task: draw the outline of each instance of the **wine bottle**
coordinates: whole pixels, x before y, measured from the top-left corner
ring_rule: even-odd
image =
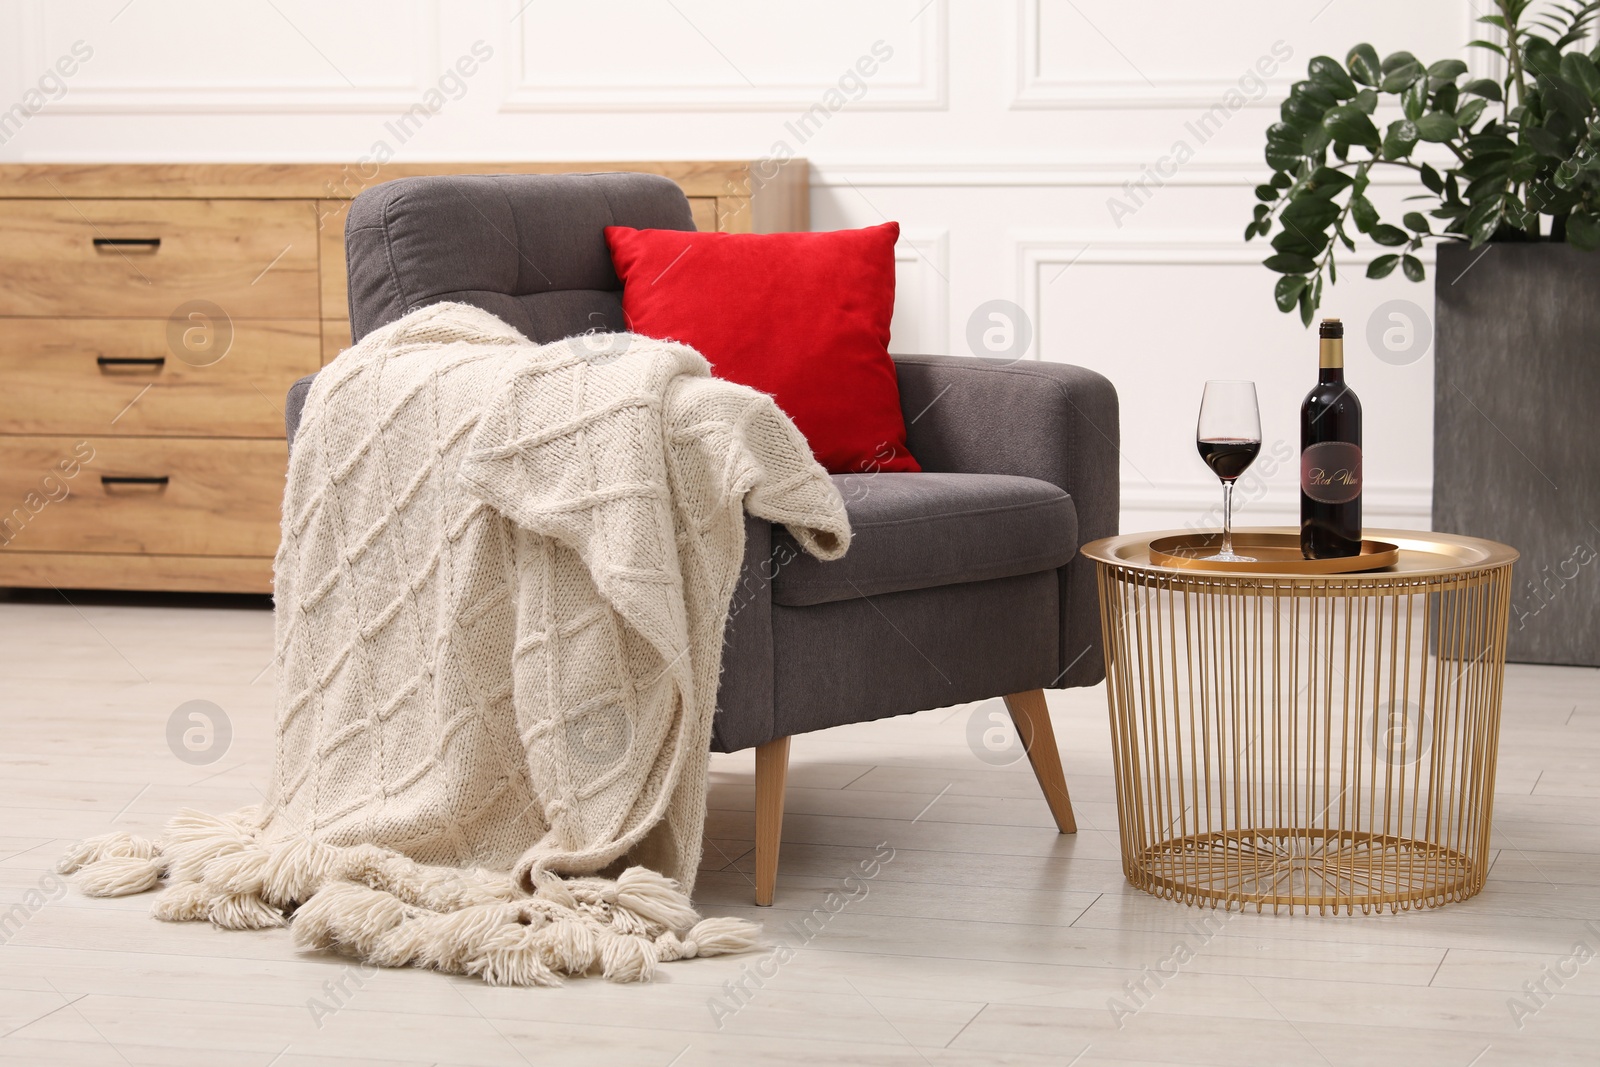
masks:
[[[1361,545],[1362,417],[1360,401],[1344,380],[1343,325],[1336,317],[1320,322],[1319,373],[1317,385],[1306,395],[1301,411],[1301,545],[1305,559],[1337,558],[1359,554]]]

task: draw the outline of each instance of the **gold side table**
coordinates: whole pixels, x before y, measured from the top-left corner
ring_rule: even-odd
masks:
[[[1324,575],[1218,572],[1151,563],[1150,541],[1183,531],[1119,536],[1095,541],[1081,551],[1097,561],[1123,866],[1129,882],[1147,892],[1193,905],[1352,912],[1396,911],[1466,899],[1482,889],[1487,867],[1514,549],[1493,542],[1445,534],[1371,530],[1364,534],[1399,546],[1399,561],[1383,571]],[[1294,535],[1289,528],[1238,533]]]

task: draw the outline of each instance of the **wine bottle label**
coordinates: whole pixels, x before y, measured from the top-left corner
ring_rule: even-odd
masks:
[[[1344,504],[1358,499],[1361,492],[1362,470],[1362,455],[1360,446],[1349,442],[1322,442],[1307,447],[1303,450],[1301,460],[1301,487],[1306,496],[1317,502],[1327,504]]]

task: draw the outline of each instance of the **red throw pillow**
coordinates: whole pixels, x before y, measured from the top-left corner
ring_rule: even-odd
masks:
[[[717,376],[771,394],[807,439],[818,461],[831,473],[921,470],[908,450],[895,368],[887,350],[894,299],[896,222],[864,229],[817,233],[739,234],[606,227],[605,232],[617,273],[624,282],[623,307],[629,328],[639,334],[686,343],[706,356]]]

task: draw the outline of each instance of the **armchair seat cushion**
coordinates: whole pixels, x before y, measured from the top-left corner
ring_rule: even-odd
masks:
[[[889,593],[989,580],[1052,570],[1067,563],[1076,554],[1078,524],[1072,498],[1056,485],[1035,478],[982,474],[881,472],[832,476],[847,507],[853,534],[851,549],[843,558],[825,564],[804,553],[781,526],[773,530],[774,570],[771,595],[775,604],[793,607],[815,605]]]

